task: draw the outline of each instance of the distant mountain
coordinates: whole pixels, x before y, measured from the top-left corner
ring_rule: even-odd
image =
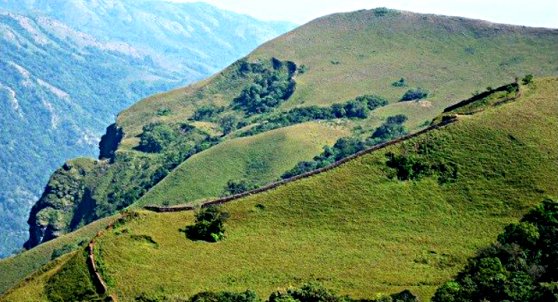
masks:
[[[4,257],[20,248],[27,234],[26,220],[32,204],[39,196],[51,173],[67,159],[79,156],[97,156],[98,142],[107,124],[114,120],[115,114],[143,97],[204,78],[245,54],[261,43],[290,29],[292,25],[287,23],[258,21],[249,17],[220,10],[205,4],[182,4],[157,1],[14,1],[0,0],[0,117],[0,184],[3,189],[0,194],[0,257]]]

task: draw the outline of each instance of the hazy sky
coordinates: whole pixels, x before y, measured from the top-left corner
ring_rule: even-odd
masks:
[[[380,7],[386,7],[424,13],[431,13],[458,16],[481,19],[501,23],[558,28],[558,0],[201,0],[166,0],[178,2],[206,2],[225,9],[245,14],[264,20],[285,20],[300,24],[304,23],[321,16],[337,12],[350,11]]]

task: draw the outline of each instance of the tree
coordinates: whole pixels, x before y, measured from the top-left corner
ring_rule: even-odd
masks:
[[[138,149],[142,151],[147,152],[157,153],[162,151],[162,150],[176,139],[176,135],[169,125],[165,124],[157,123],[149,124],[143,127],[143,131],[140,137],[140,141]]]
[[[401,101],[406,101],[417,100],[422,99],[427,97],[429,93],[427,90],[420,88],[416,88],[414,89],[410,89],[402,96]]]
[[[237,128],[238,122],[238,120],[236,116],[232,114],[227,114],[229,115],[226,115],[222,118],[221,119],[219,123],[224,135],[228,134]]]
[[[254,187],[250,185],[249,185],[247,181],[245,180],[233,181],[235,180],[229,180],[226,185],[225,190],[228,195],[234,195],[242,193],[248,191]]]
[[[532,74],[530,74],[526,75],[522,80],[522,83],[525,85],[527,85],[531,83],[532,83],[533,79],[534,78]]]
[[[209,206],[201,209],[196,213],[194,225],[188,226],[185,229],[187,237],[192,240],[201,240],[211,242],[216,242],[223,239],[225,231],[224,224],[229,217],[229,213],[222,211],[218,206]]]
[[[498,242],[483,250],[475,257],[471,259],[465,268],[453,281],[449,281],[437,290],[432,300],[433,302],[452,301],[523,301],[527,302],[558,301],[558,202],[546,199],[542,204],[525,215],[521,222],[507,226],[504,232],[498,238]]]
[[[403,87],[407,86],[407,84],[404,78],[402,78],[398,81],[396,81],[392,83],[392,86],[397,87]]]

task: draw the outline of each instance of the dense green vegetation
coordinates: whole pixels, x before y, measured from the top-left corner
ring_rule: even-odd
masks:
[[[175,169],[157,185],[144,195],[133,207],[139,207],[147,205],[172,205],[193,202],[199,202],[205,199],[233,194],[256,186],[260,186],[277,179],[286,171],[294,166],[297,162],[311,159],[322,150],[323,145],[332,145],[338,138],[348,135],[348,131],[337,129],[327,124],[311,122],[273,130],[250,137],[236,138],[222,143],[191,157]]]
[[[541,205],[532,210],[523,217],[519,223],[514,223],[507,226],[502,234],[498,236],[497,242],[479,252],[478,256],[470,260],[464,270],[460,272],[454,281],[449,281],[439,288],[433,298],[433,302],[488,301],[515,301],[519,302],[538,301],[556,301],[558,297],[558,238],[558,202],[546,199]]]
[[[316,106],[306,107],[298,107],[272,117],[265,117],[265,122],[256,125],[247,130],[240,133],[240,136],[251,136],[263,132],[300,123],[316,120],[326,120],[344,118],[348,118],[365,119],[369,117],[369,112],[388,104],[387,99],[374,95],[360,96],[353,100],[348,101],[342,104],[334,104],[329,107],[320,107]]]
[[[419,300],[412,293],[406,290],[392,295],[384,295],[375,299],[353,299],[347,296],[340,296],[324,287],[318,283],[309,283],[297,288],[290,288],[286,290],[272,293],[266,301],[269,302],[283,302],[287,301],[294,302],[383,302],[416,302]],[[248,289],[247,291],[238,293],[222,291],[220,292],[204,292],[196,294],[189,299],[181,299],[181,301],[196,302],[261,302],[265,301],[258,297],[257,293]],[[135,298],[135,301],[152,302],[166,301],[173,298],[162,295],[152,297],[142,294]]]
[[[225,238],[225,229],[224,224],[229,217],[229,213],[223,212],[218,206],[209,206],[211,207],[202,208],[195,214],[195,223],[186,227],[185,232],[187,237],[192,240],[201,240],[211,242],[217,242]]]
[[[402,95],[401,101],[407,101],[424,99],[424,98],[428,97],[429,92],[427,90],[420,88],[414,88],[416,89],[411,89],[407,90],[403,96]],[[404,86],[400,86],[398,87],[402,87]]]
[[[380,143],[395,139],[406,134],[407,132],[402,124],[408,119],[403,115],[388,117],[386,121],[381,126],[377,128],[371,136],[364,140],[354,137],[348,137],[340,138],[332,147],[326,146],[321,154],[317,156],[311,161],[304,161],[300,162],[292,169],[284,173],[281,177],[285,179],[321,168],[328,166],[340,160]]]
[[[241,94],[233,100],[233,105],[235,109],[243,110],[248,115],[265,113],[271,111],[289,98],[294,92],[296,85],[293,77],[297,69],[296,65],[292,62],[283,62],[273,57],[270,65],[259,63],[249,63],[244,61],[239,70],[243,76],[249,76],[253,78],[252,82],[242,90]]]

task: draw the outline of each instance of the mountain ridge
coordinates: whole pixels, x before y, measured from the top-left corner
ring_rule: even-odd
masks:
[[[158,22],[146,24],[148,19],[136,18],[132,25],[116,27],[114,20],[119,15],[111,15],[110,10],[88,9],[94,2],[97,8],[111,2],[132,15],[153,16],[157,3],[146,6],[134,1],[4,1],[0,2],[0,30],[2,37],[0,68],[3,75],[0,84],[2,143],[7,147],[1,155],[1,182],[7,189],[0,193],[0,209],[1,227],[8,231],[0,233],[0,258],[17,251],[24,241],[27,215],[34,199],[41,195],[49,173],[69,158],[80,156],[97,156],[98,141],[104,129],[114,119],[114,115],[138,99],[201,79],[224,66],[262,42],[290,28],[290,24],[270,24],[203,5],[181,4],[178,8],[171,3],[157,8]],[[164,47],[152,39],[140,43],[141,37],[151,33],[137,31],[148,25],[152,34],[163,32],[168,24],[174,24],[175,28],[188,25],[185,16],[195,20],[190,37],[200,36],[203,25],[213,32],[204,40],[194,38],[184,43],[183,36],[165,33],[165,43],[175,54],[167,60]],[[67,19],[79,15],[80,10],[72,10],[65,17],[58,8],[77,5],[98,21],[97,31],[86,31],[73,25]],[[134,41],[114,33],[125,29],[136,33]],[[214,61],[208,51],[217,47],[224,52]],[[52,11],[32,9],[39,2],[52,8]],[[198,49],[208,49],[205,54]]]

